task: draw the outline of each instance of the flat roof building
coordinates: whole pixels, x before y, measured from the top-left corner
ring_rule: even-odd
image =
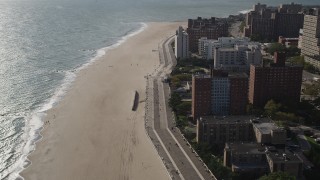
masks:
[[[233,143],[226,143],[224,150],[224,166],[230,167],[233,173],[234,172],[242,175],[242,177],[249,179],[257,179],[268,172],[269,170],[268,164],[266,160],[266,156],[265,147],[260,144],[254,143],[246,143],[237,142]]]
[[[285,55],[282,53],[275,53],[275,63],[268,67],[253,65],[250,66],[249,87],[249,101],[253,106],[260,107],[264,107],[267,101],[273,99],[277,100],[290,99],[294,102],[299,102],[300,98],[302,79],[302,75],[303,67],[296,65],[285,65]]]
[[[247,98],[248,90],[248,76],[243,73],[226,73],[221,71],[217,71],[213,70],[211,76],[207,75],[194,75],[192,79],[192,115],[195,122],[199,117],[203,116],[214,115],[220,116],[221,115],[242,115],[246,113]]]
[[[249,142],[254,141],[261,144],[273,145],[279,147],[283,147],[286,142],[286,130],[277,126],[271,119],[267,118],[256,118],[249,116],[203,116],[197,119],[197,142],[204,142],[210,144],[223,144],[227,142]]]
[[[260,4],[254,5],[253,10],[247,13],[246,20],[246,25],[244,29],[245,36],[262,40],[260,41],[267,40],[277,40],[278,36],[282,36],[291,38],[295,38],[299,36],[299,31],[303,26],[303,21],[302,4],[296,4],[292,3],[290,4],[282,4],[276,9],[268,7],[264,4]]]
[[[189,48],[192,53],[194,53],[198,52],[198,40],[203,37],[205,37],[209,39],[217,39],[220,37],[224,37],[228,36],[228,24],[226,20],[213,17],[209,19],[199,17],[196,19],[188,19],[188,25],[187,32],[189,36]]]
[[[230,90],[230,100],[229,111],[229,115],[242,115],[246,113],[246,107],[248,103],[248,75],[244,73],[231,73],[229,74]]]
[[[269,151],[266,153],[267,161],[269,166],[269,170],[271,173],[276,172],[283,171],[281,172],[286,172],[291,175],[295,176],[297,179],[301,179],[298,177],[302,177],[303,171],[303,162],[297,155],[285,150],[279,150],[279,149],[275,151]]]
[[[252,126],[253,124],[253,129],[255,134],[256,140],[258,143],[267,144],[280,145],[284,145],[286,141],[286,130],[277,126],[274,122],[270,121],[266,121],[265,119],[263,120],[257,120],[253,121]]]
[[[252,125],[249,116],[205,116],[198,119],[197,124],[197,142],[200,143],[216,144],[220,144],[224,145],[224,143],[229,142],[249,142],[254,140]]]
[[[189,57],[189,37],[186,31],[180,26],[179,25],[179,29],[176,31],[175,40],[175,54],[176,58],[179,58],[184,59]]]
[[[227,115],[229,114],[230,100],[230,82],[228,76],[213,76],[212,78],[211,97],[211,113],[215,115]]]
[[[250,38],[246,37],[220,37],[217,39],[208,39],[207,37],[203,37],[199,39],[198,48],[199,52],[198,52],[200,56],[204,59],[210,60],[214,58],[214,52],[216,48],[233,48],[237,45],[260,45],[260,43],[250,41]]]
[[[214,68],[216,69],[234,72],[246,72],[250,69],[250,65],[262,65],[262,58],[261,49],[260,45],[251,45],[247,44],[249,45],[236,45],[232,48],[216,48],[214,51]]]
[[[192,115],[195,121],[199,117],[203,116],[207,116],[211,114],[211,93],[212,83],[212,79],[210,75],[197,75],[192,77]]]
[[[261,176],[267,173],[277,172],[279,171],[286,172],[294,176],[299,180],[302,176],[302,160],[296,155],[290,152],[283,149],[278,149],[273,146],[267,146],[256,143],[226,143],[224,151],[224,166],[227,166],[231,168],[233,172],[240,174],[243,178],[252,179],[257,179]]]

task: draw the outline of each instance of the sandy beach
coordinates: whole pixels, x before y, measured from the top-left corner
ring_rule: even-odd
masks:
[[[104,179],[109,180],[136,180],[149,179],[158,180],[170,179],[164,166],[154,147],[145,132],[144,125],[145,103],[144,105],[146,82],[145,76],[151,73],[159,64],[159,51],[152,51],[158,49],[158,45],[161,41],[174,34],[179,25],[184,23],[148,23],[148,27],[142,32],[130,38],[118,47],[109,51],[100,59],[87,68],[80,71],[75,81],[61,102],[49,111],[44,121],[49,121],[42,132],[43,139],[37,143],[36,150],[28,157],[33,163],[20,174],[27,180],[67,180],[72,179],[79,180],[83,179],[92,180]],[[140,95],[140,101],[137,111],[132,111],[133,93],[136,89]]]

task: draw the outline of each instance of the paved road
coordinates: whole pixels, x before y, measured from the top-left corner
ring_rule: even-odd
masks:
[[[303,71],[303,79],[306,80],[315,80],[315,78],[320,78],[320,75],[316,74],[313,74],[306,71]]]
[[[169,85],[163,82],[163,78],[171,73],[172,69],[176,64],[176,60],[170,44],[174,41],[172,36],[159,45],[159,52],[160,64],[151,75],[148,75],[147,80],[147,88],[146,111],[146,131],[150,137],[164,164],[167,169],[169,174],[172,179],[192,180],[205,179],[215,179],[211,172],[207,168],[202,161],[194,151],[177,128],[175,128],[174,116],[168,104],[168,100],[170,96],[170,89]]]
[[[295,153],[302,160],[305,167],[313,167],[314,165],[307,159],[303,153],[305,151],[311,150],[310,149],[311,147],[304,134],[304,130],[309,129],[311,128],[304,126],[298,126],[296,127],[290,127],[290,130],[297,134],[297,139],[300,146],[300,148],[297,148],[293,149],[293,153]],[[294,143],[290,141],[288,143],[287,141],[287,146],[293,145]]]

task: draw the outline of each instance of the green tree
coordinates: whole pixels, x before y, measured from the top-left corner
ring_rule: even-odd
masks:
[[[288,173],[284,172],[273,172],[275,173],[271,173],[267,175],[260,177],[259,180],[294,180],[296,179],[295,176],[289,175]]]
[[[183,129],[188,125],[188,121],[186,116],[178,116],[176,120],[176,126]]]
[[[304,65],[304,69],[309,72],[314,73],[316,72],[317,68],[312,65],[312,64],[305,62]]]
[[[176,106],[176,109],[177,115],[185,115],[189,112],[191,111],[191,102],[183,102],[179,104]]]
[[[264,107],[264,108],[266,115],[273,117],[274,117],[275,113],[280,109],[282,105],[279,103],[277,103],[272,99],[273,100],[269,100]]]
[[[304,66],[305,65],[304,56],[294,56],[290,58],[289,61],[290,62],[294,64],[300,65]]]
[[[170,81],[173,86],[177,88],[181,87],[181,80],[178,78],[174,76],[172,77],[171,77]]]
[[[291,47],[286,48],[286,52],[288,57],[299,56],[301,52],[301,51],[298,47],[294,46],[289,46]]]
[[[271,45],[267,50],[268,53],[272,55],[275,53],[273,52],[284,52],[286,51],[286,47],[280,43],[272,43]]]
[[[290,113],[284,112],[278,111],[280,112],[276,112],[274,115],[274,120],[283,121],[298,122],[299,122],[299,117],[297,117],[294,113]]]
[[[257,108],[252,105],[253,104],[248,104],[246,107],[246,111],[248,115],[251,115],[260,116],[264,113],[263,109]]]
[[[173,92],[169,100],[169,105],[173,110],[174,111],[176,112],[176,108],[181,102],[181,98],[179,94],[174,92],[174,94]]]
[[[307,84],[305,85],[305,89],[303,89],[303,93],[307,95],[309,95],[315,97],[318,95],[319,95],[320,89],[320,83],[316,82],[318,83],[311,84]]]
[[[189,72],[193,73],[198,74],[205,74],[205,70],[201,68],[195,68],[197,69],[193,69]]]
[[[262,41],[262,39],[260,35],[258,34],[252,34],[250,37],[251,41],[258,41],[258,42]]]
[[[177,78],[181,81],[191,81],[192,79],[192,75],[190,74],[179,74],[174,76],[173,77],[173,78]],[[192,68],[188,68],[188,70],[186,70],[187,72],[191,71]]]
[[[191,128],[187,126],[188,127],[185,127],[183,131],[184,135],[187,139],[194,139],[196,137],[196,133],[194,133],[194,130],[193,132]]]

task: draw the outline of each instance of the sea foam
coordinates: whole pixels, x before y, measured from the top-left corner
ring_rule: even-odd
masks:
[[[19,179],[23,180],[24,179],[20,174],[23,170],[27,168],[32,162],[28,159],[28,155],[33,152],[36,148],[36,143],[42,139],[41,131],[42,131],[44,123],[43,119],[47,116],[46,112],[59,103],[65,95],[68,90],[76,78],[78,72],[88,67],[107,53],[107,51],[116,48],[122,44],[131,37],[136,35],[144,31],[147,27],[147,23],[139,23],[140,28],[128,32],[115,43],[111,45],[97,50],[94,57],[90,59],[85,63],[79,67],[65,72],[65,77],[60,86],[54,93],[52,97],[47,100],[41,107],[36,110],[27,118],[23,138],[25,142],[21,150],[22,154],[19,159],[11,169],[12,173],[8,177],[8,179]]]
[[[240,11],[238,12],[242,14],[246,14],[251,11],[252,11],[252,9],[249,9]]]

